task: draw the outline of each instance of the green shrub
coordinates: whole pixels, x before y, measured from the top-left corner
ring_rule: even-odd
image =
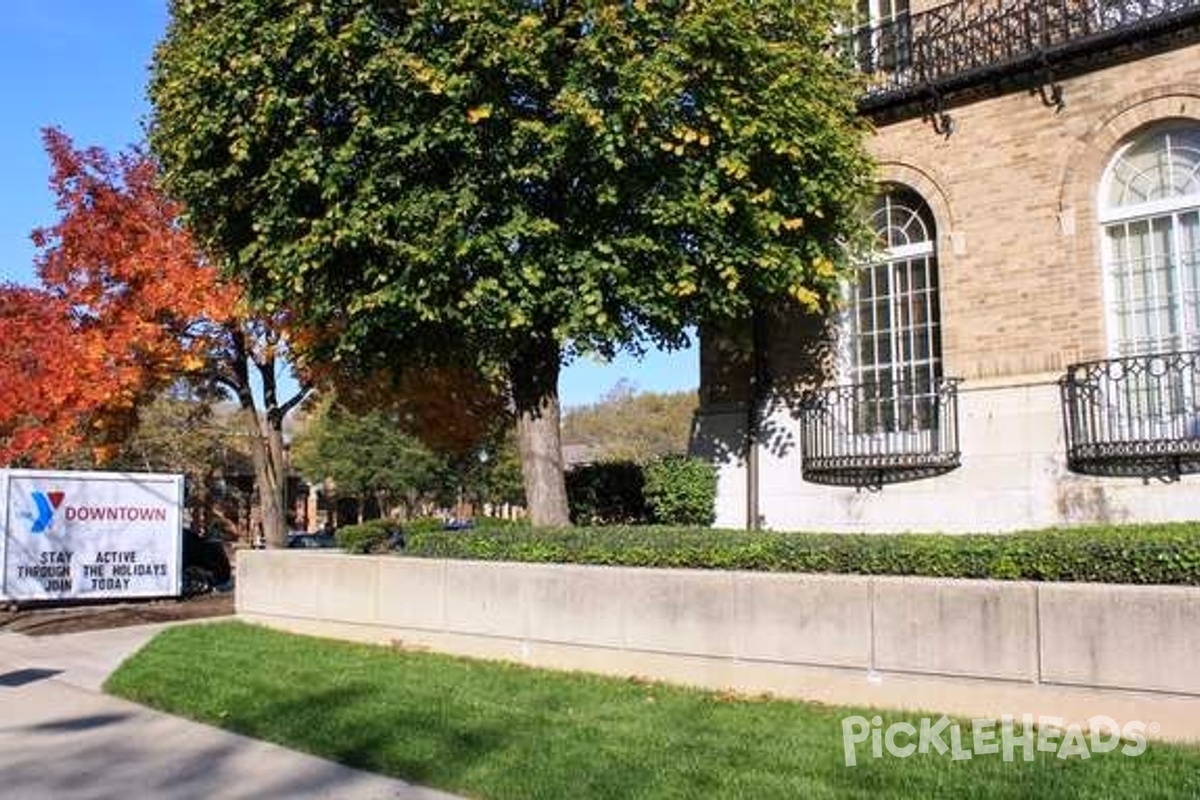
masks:
[[[417,517],[404,521],[401,525],[406,534],[415,534],[417,535],[432,532],[441,531],[445,523],[441,517]]]
[[[445,519],[437,517],[422,517],[403,522],[400,526],[406,536],[406,550],[422,548],[421,542],[426,537],[455,536],[463,534],[459,531],[445,531]],[[466,530],[485,529],[490,532],[507,531],[531,531],[530,524],[527,520],[508,520],[486,517],[476,517],[474,520],[475,528]]]
[[[477,527],[481,527],[491,531],[527,531],[531,530],[531,524],[528,519],[515,519],[511,520],[481,516],[476,517],[474,521]]]
[[[565,479],[571,521],[577,524],[594,525],[637,524],[648,521],[648,514],[643,494],[644,476],[642,467],[634,462],[624,461],[614,461],[575,467],[566,474]]]
[[[655,523],[667,525],[696,526],[709,526],[715,519],[715,507],[717,484],[715,466],[699,459],[678,455],[664,457],[645,466],[644,499]]]
[[[350,553],[363,554],[383,551],[387,549],[387,543],[392,533],[401,527],[394,520],[384,519],[374,519],[358,524],[350,525],[340,528],[336,532],[335,537],[339,547]]]
[[[939,534],[879,535],[721,531],[699,528],[645,526],[583,527],[565,529],[491,528],[484,520],[473,530],[429,533],[410,544],[410,555],[430,557],[633,566],[919,576],[1044,581],[1076,581],[1137,584],[1200,584],[1200,523],[1061,529],[1004,534],[943,535]]]

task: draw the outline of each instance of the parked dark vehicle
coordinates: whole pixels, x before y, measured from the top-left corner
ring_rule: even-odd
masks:
[[[182,592],[185,597],[208,593],[214,589],[229,584],[232,574],[231,565],[223,543],[220,539],[203,537],[190,528],[185,528],[183,534],[183,549]]]
[[[388,529],[388,537],[386,543],[386,547],[389,551],[404,550],[407,545],[407,538],[405,532],[401,527],[396,526]]]
[[[331,533],[321,532],[309,533],[296,534],[289,536],[287,543],[288,548],[308,549],[315,548],[332,548],[337,546],[335,535]]]

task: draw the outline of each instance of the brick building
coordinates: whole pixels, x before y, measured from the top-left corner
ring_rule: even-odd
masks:
[[[748,333],[704,332],[701,350],[701,401],[693,447],[719,464],[718,524],[794,530],[877,531],[997,531],[1065,524],[1200,518],[1200,376],[1200,0],[962,0],[941,5],[893,0],[862,0],[861,11],[872,22],[854,34],[853,56],[869,82],[860,107],[877,127],[869,146],[879,165],[879,189],[870,218],[880,238],[879,257],[859,266],[841,315],[828,321],[766,315],[760,324],[756,359]]]

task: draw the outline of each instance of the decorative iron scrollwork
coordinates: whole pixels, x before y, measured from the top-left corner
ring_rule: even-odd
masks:
[[[1071,365],[1060,381],[1068,469],[1081,474],[1134,477],[1174,481],[1182,475],[1200,472],[1200,350],[1126,357]]]
[[[933,477],[959,467],[960,459],[957,405],[957,379],[944,379],[932,387],[890,382],[833,386],[805,393],[801,406],[802,478],[808,482],[876,490],[887,484]]]
[[[902,103],[926,103],[933,90],[943,95],[1007,77],[1028,73],[1027,85],[1051,108],[1061,109],[1065,99],[1054,68],[1074,58],[1111,52],[1113,48],[1200,25],[1200,0],[967,0],[960,0],[855,30],[842,41],[858,70],[867,76],[867,86],[859,105],[867,114]],[[945,120],[925,114],[945,130]]]

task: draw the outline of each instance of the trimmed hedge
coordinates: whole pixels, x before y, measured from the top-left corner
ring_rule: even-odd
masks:
[[[611,461],[577,466],[566,473],[565,482],[571,521],[578,525],[603,525],[636,524],[648,521],[648,512],[643,492],[645,481],[643,466],[630,461]]]
[[[393,532],[402,527],[396,521],[388,519],[374,519],[340,528],[336,531],[335,536],[338,546],[350,553],[360,554],[386,551],[388,542]]]
[[[438,532],[444,529],[445,524],[445,520],[440,517],[428,516],[430,517],[417,517],[392,524],[398,524],[407,535],[412,534],[418,534]]]
[[[565,478],[571,521],[577,525],[629,525],[649,523],[676,526],[708,526],[714,521],[717,484],[715,467],[701,460],[683,455],[666,455],[644,465],[630,461],[612,461],[578,466],[566,473]]]
[[[445,521],[437,517],[421,517],[402,521],[391,519],[375,519],[345,526],[336,530],[335,537],[337,545],[348,553],[355,554],[381,553],[403,548],[393,545],[392,538],[397,532],[403,533],[406,544],[409,538],[444,533]],[[508,530],[530,531],[529,522],[520,520],[512,521],[482,517],[477,519],[483,522],[486,529],[491,531]]]
[[[668,455],[646,465],[644,469],[644,497],[654,522],[665,525],[686,526],[711,526],[716,515],[717,476],[716,469],[712,464],[697,458],[680,455]]]
[[[655,567],[889,575],[1048,581],[1079,581],[1134,584],[1200,584],[1200,523],[1061,529],[1004,534],[910,534],[888,535],[782,533],[658,527],[621,527],[554,529],[490,528],[486,521],[470,531],[421,533],[411,537],[406,555],[421,557]]]

